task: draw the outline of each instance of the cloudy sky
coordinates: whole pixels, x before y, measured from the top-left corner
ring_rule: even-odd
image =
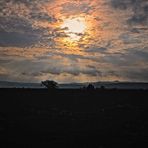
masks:
[[[95,81],[113,81],[117,80],[122,81],[137,81],[148,82],[148,4],[148,0],[67,0],[0,0],[0,80],[30,82],[39,82],[48,79],[58,81],[59,83]],[[79,26],[78,24],[74,22],[79,22]]]

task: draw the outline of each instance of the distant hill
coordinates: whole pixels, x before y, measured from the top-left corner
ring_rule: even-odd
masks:
[[[99,87],[104,86],[106,88],[111,88],[126,89],[148,89],[148,83],[136,82],[97,82],[92,84],[96,87]]]
[[[113,82],[92,82],[91,85],[92,83],[95,87],[96,88],[101,88],[99,87],[104,86],[106,88],[110,88],[127,89],[148,89],[148,83],[134,82],[120,82],[117,81]],[[14,82],[4,81],[0,81],[0,88],[45,88],[39,83],[30,83]],[[73,83],[63,84],[59,84],[59,88],[68,89],[76,89],[80,88],[87,87],[90,82],[85,82],[87,83]]]
[[[116,82],[91,82],[93,83],[89,82],[95,86],[95,88],[101,88],[99,87],[104,86],[106,88],[111,88],[126,89],[148,89],[148,83],[136,82],[118,82],[114,81]],[[85,83],[77,83],[63,84],[59,85],[63,88],[80,88],[87,87],[89,83],[87,82]]]
[[[40,85],[42,84],[36,83],[30,83],[16,82],[2,81],[0,81],[0,88],[42,88],[44,87]]]

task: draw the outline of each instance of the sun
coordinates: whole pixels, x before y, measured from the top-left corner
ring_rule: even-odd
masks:
[[[63,24],[62,24],[61,28],[63,28],[66,34],[72,41],[76,41],[80,40],[80,39],[85,32],[86,28],[86,24],[84,19],[82,18],[70,18],[72,19],[68,19],[64,20]]]
[[[76,33],[83,33],[85,29],[86,25],[85,27],[85,24],[82,19],[78,18],[74,18],[72,19],[68,19],[64,21],[63,27],[68,29],[68,32],[74,33],[78,34]]]

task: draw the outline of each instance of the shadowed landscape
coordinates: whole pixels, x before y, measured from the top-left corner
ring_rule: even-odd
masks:
[[[1,144],[5,146],[26,147],[75,147],[91,147],[95,148],[122,147],[139,147],[144,144],[146,148],[148,145],[148,99],[148,90],[130,90],[108,89],[96,89],[92,90],[78,89],[57,89],[53,90],[41,89],[26,89],[18,88],[2,89],[1,87],[0,92],[0,134]]]

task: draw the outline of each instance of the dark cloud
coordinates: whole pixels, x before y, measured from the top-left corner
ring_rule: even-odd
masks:
[[[133,34],[125,33],[121,34],[119,37],[123,42],[123,43],[127,45],[128,44],[140,43],[143,41],[139,40],[139,36],[138,38],[133,36]],[[136,30],[139,31],[139,30],[140,29]],[[139,33],[138,31],[137,33]]]
[[[88,48],[84,51],[87,52],[97,52],[95,53],[99,52],[97,53],[103,52],[107,50],[107,48],[101,47],[90,47],[92,48]]]
[[[35,19],[39,21],[49,21],[47,22],[53,23],[57,21],[57,19],[53,16],[49,16],[47,13],[43,12],[31,12],[30,15],[31,19]]]
[[[11,62],[12,60],[7,57],[0,55],[0,63],[1,65],[6,64],[12,63]]]
[[[37,43],[40,39],[41,34],[42,36],[43,31],[44,30],[40,29],[33,28],[32,24],[27,20],[25,18],[13,16],[8,16],[10,17],[0,17],[0,46],[3,47],[28,47],[37,44]]]
[[[85,55],[72,54],[58,53],[54,53],[54,55],[56,55],[61,56],[61,57],[70,59],[74,61],[78,61],[79,59],[84,60],[88,60],[96,62],[101,62],[101,61],[98,57],[94,56],[89,56],[91,55],[87,56],[86,55],[84,56]]]
[[[123,10],[132,9],[133,13],[132,15],[131,13],[131,17],[126,21],[131,25],[140,24],[147,25],[148,23],[148,5],[147,0],[123,0],[125,1],[121,0],[111,0],[111,4],[113,8],[114,6],[114,8]]]
[[[99,71],[94,69],[82,69],[82,70],[75,68],[70,68],[64,69],[64,67],[59,68],[55,68],[51,67],[52,68],[47,68],[49,69],[33,72],[22,72],[21,74],[25,76],[29,76],[34,77],[39,76],[50,75],[54,75],[69,74],[75,76],[79,76],[81,74],[91,76],[100,76],[103,74]]]
[[[0,16],[0,46],[3,47],[11,47],[9,46],[16,47],[27,47],[32,46],[39,43],[44,42],[42,43],[48,42],[49,44],[49,37],[53,38],[55,37],[54,34],[58,34],[56,35],[58,36],[62,35],[57,32],[54,33],[48,33],[48,29],[40,27],[36,28],[33,26],[32,21],[30,21],[22,16],[23,17],[19,17],[14,15],[13,16],[9,16],[5,17],[6,16]],[[49,16],[45,17],[38,15],[38,18],[35,18],[40,20],[45,19],[50,22],[51,21],[55,21]],[[47,32],[48,34],[47,36]]]
[[[134,59],[140,62],[144,61],[142,62],[147,63],[148,61],[148,54],[147,50],[148,52],[148,47],[146,47],[141,50],[136,50],[132,51],[129,53],[127,53],[131,56],[130,58],[129,56],[130,60],[132,56]]]
[[[41,72],[31,72],[33,73],[26,72],[22,72],[21,75],[28,77],[29,76],[34,77],[43,76],[43,73]]]
[[[48,28],[47,26],[43,26],[43,27],[37,25],[41,22],[42,24],[44,21],[50,24],[55,22],[58,20],[52,15],[50,15],[46,12],[41,9],[40,4],[47,2],[51,2],[52,1],[43,0],[42,2],[38,0],[10,0],[5,0],[7,1],[2,0],[2,10],[6,10],[1,13],[0,14],[0,31],[1,35],[0,40],[0,46],[3,47],[11,47],[9,46],[16,47],[27,47],[36,45],[39,47],[44,46],[48,47],[54,44],[54,39],[60,37],[64,37],[66,36],[64,32],[65,31],[57,30],[54,28]],[[23,7],[25,6],[23,4],[20,8],[21,3],[27,5],[27,7]],[[21,11],[22,6],[25,10],[26,11]],[[9,5],[7,4],[10,3]],[[14,8],[16,7],[17,9]]]
[[[43,1],[39,0],[1,0],[1,3],[5,4],[10,2],[20,4],[22,3],[28,6],[28,5],[41,3],[44,4],[42,3],[51,2],[55,0],[41,0]]]
[[[142,82],[140,81],[144,82],[147,82],[148,80],[148,69],[146,68],[137,68],[133,69],[133,67],[130,71],[130,69],[123,71],[121,71],[123,72],[119,75],[131,81],[137,81]]]
[[[11,32],[0,32],[0,46],[3,47],[28,47],[33,45],[37,43],[38,39],[38,36],[37,36],[30,34],[25,33]]]
[[[70,3],[66,3],[62,5],[61,4],[62,9],[61,12],[64,13],[65,13],[73,15],[83,13],[87,14],[92,10],[92,6],[91,8],[90,4],[86,3],[80,3],[72,2],[68,2]]]
[[[56,75],[65,74],[69,74],[75,76],[77,76],[81,74],[91,76],[100,76],[103,74],[99,71],[94,69],[84,69],[80,70],[76,68],[70,68],[64,69],[62,66],[62,69],[58,68],[59,69],[53,68],[49,68],[49,69],[34,73],[29,74],[28,72],[28,75],[36,76],[48,74]]]
[[[128,8],[130,7],[128,6],[131,6],[134,1],[135,0],[123,0],[125,1],[121,0],[111,0],[111,5],[115,8],[124,10]]]
[[[128,23],[132,25],[135,24],[148,24],[148,18],[147,14],[135,14],[135,15],[131,17],[128,21]]]
[[[120,77],[120,75],[119,71],[107,70],[103,71],[105,70],[99,70],[95,67],[91,68],[90,67],[86,67],[86,69],[81,69],[81,70],[76,68],[68,69],[70,68],[63,70],[64,68],[62,70],[58,69],[54,68],[56,69],[50,69],[43,71],[35,73],[34,72],[34,76],[40,74],[38,75],[51,74],[56,75],[65,74],[69,74],[75,76],[79,76],[80,74],[85,75],[92,77],[96,77],[100,78],[110,76]]]
[[[11,30],[26,32],[31,32],[35,30],[35,29],[32,28],[32,24],[26,19],[21,17],[15,16],[6,16],[8,17],[4,16],[1,16],[0,19],[0,30],[13,31]]]

